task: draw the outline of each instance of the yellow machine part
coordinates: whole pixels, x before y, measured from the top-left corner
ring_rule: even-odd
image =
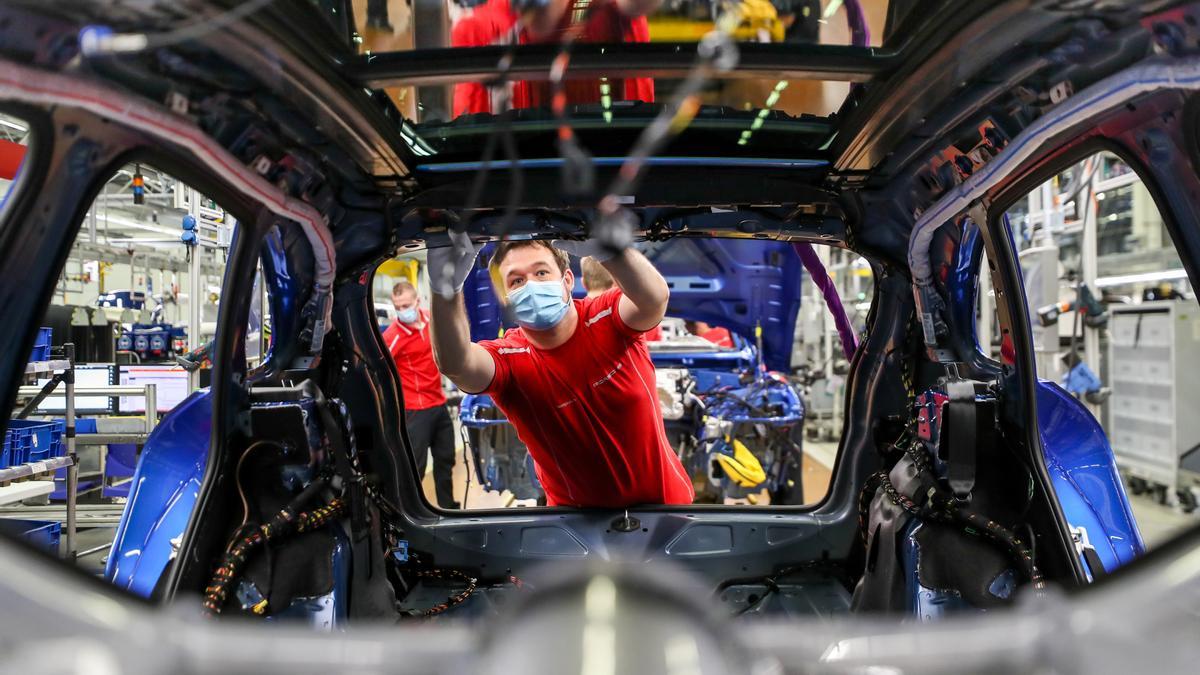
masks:
[[[418,261],[414,260],[399,260],[393,259],[384,262],[377,268],[377,273],[382,274],[389,277],[406,279],[407,281],[415,286],[417,282],[418,265]]]
[[[752,488],[762,484],[766,479],[765,471],[757,458],[740,440],[734,439],[733,443],[734,455],[717,454],[716,459],[726,474],[739,486],[745,488]]]
[[[786,29],[779,17],[774,5],[768,0],[743,0],[736,6],[741,18],[733,32],[734,39],[739,42],[760,42],[764,36],[771,42],[783,42]],[[697,42],[714,29],[714,22],[707,20],[694,20],[678,16],[648,17],[650,41]]]

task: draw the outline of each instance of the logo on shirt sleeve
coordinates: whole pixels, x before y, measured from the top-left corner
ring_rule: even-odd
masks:
[[[585,325],[589,327],[591,326],[601,319],[611,315],[612,311],[611,307],[603,310],[598,313],[586,321]]]

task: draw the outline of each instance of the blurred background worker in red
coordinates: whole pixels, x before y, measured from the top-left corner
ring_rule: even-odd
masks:
[[[588,298],[594,298],[615,287],[615,281],[601,263],[588,255],[580,260],[581,276],[581,281]],[[662,332],[661,325],[657,325],[643,334],[647,342],[656,342],[662,340]]]
[[[390,351],[401,381],[407,427],[420,477],[425,476],[428,455],[432,454],[435,491],[438,506],[448,509],[460,508],[453,496],[452,474],[455,460],[454,426],[447,410],[440,374],[433,359],[427,312],[421,308],[416,289],[408,281],[400,281],[393,287],[392,298],[398,320],[388,326],[383,337]]]
[[[643,43],[649,41],[649,26],[646,16],[659,8],[661,0],[496,0],[488,0],[460,16],[451,29],[451,47],[476,47],[490,45],[560,43],[575,27],[578,31],[577,41],[594,43]],[[599,103],[602,95],[602,84],[606,85],[614,100],[654,102],[654,83],[652,78],[611,79],[604,82],[596,79],[570,79],[569,68],[564,87],[569,104]],[[453,115],[500,112],[483,83],[461,83],[454,86]],[[551,100],[551,84],[547,81],[517,81],[512,86],[512,108],[549,107]]]
[[[734,346],[731,334],[728,329],[717,326],[711,326],[705,322],[699,321],[685,321],[685,327],[689,332],[710,342],[718,346],[732,348]]]

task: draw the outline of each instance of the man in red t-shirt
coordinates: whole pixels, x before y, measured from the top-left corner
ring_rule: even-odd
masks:
[[[523,240],[500,243],[492,258],[493,267],[519,326],[498,339],[472,344],[461,291],[478,247],[430,249],[433,336],[436,356],[443,372],[465,392],[487,392],[509,419],[532,456],[549,505],[618,508],[641,504],[691,504],[694,495],[691,481],[666,438],[655,383],[655,372],[642,334],[660,323],[670,294],[666,282],[645,257],[629,248],[615,253],[596,242],[554,242]],[[570,293],[574,280],[565,250],[595,257],[613,277],[617,287],[592,298],[573,300]],[[452,275],[436,275],[439,269],[453,269]]]
[[[389,349],[400,377],[405,408],[406,425],[420,476],[425,476],[427,454],[432,454],[436,498],[439,506],[446,509],[460,508],[453,496],[452,474],[455,461],[455,447],[453,425],[445,405],[446,398],[442,388],[441,377],[433,358],[427,312],[421,309],[415,288],[408,281],[400,281],[393,287],[392,298],[399,319],[386,328],[383,338]]]
[[[523,28],[517,29],[518,17],[508,0],[489,0],[457,21],[451,29],[451,47],[473,47],[504,44],[536,44],[560,42],[588,4],[580,0],[551,0],[545,8],[531,14]],[[644,43],[649,41],[649,24],[645,16],[660,7],[661,0],[591,0],[587,22],[577,39],[581,42],[600,43]],[[456,83],[453,98],[453,116],[485,112],[498,113],[485,86],[479,82]],[[518,81],[513,84],[512,108],[528,108],[550,105],[552,91],[549,81]],[[614,100],[654,102],[654,83],[652,78],[609,79],[610,94]],[[597,103],[601,101],[601,81],[592,79],[571,79],[569,72],[563,87],[571,104]]]
[[[715,327],[711,326],[705,322],[699,321],[689,321],[684,324],[691,333],[708,341],[718,346],[731,348],[734,347],[732,336],[729,330],[720,326]]]

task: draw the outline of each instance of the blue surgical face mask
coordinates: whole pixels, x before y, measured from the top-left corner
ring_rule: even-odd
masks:
[[[397,316],[398,320],[406,324],[412,324],[417,322],[419,317],[418,310],[414,307],[410,307],[397,312]]]
[[[514,312],[517,323],[523,327],[535,330],[547,330],[557,325],[568,311],[570,305],[564,298],[564,284],[560,281],[531,281],[509,294],[509,302]]]

